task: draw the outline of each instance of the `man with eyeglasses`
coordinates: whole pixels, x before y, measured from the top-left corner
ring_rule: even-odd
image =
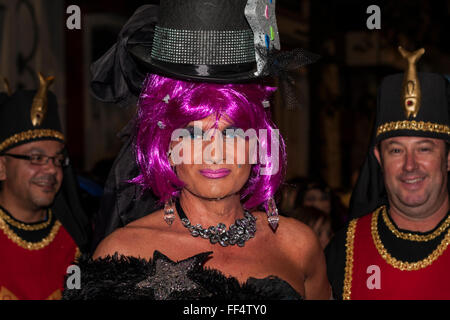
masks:
[[[81,253],[89,250],[90,240],[90,224],[78,198],[76,180],[71,168],[58,115],[56,97],[47,89],[54,77],[45,78],[39,73],[40,86],[39,90],[20,90],[11,95],[0,93],[0,300],[11,299],[60,299],[68,266],[72,264]]]

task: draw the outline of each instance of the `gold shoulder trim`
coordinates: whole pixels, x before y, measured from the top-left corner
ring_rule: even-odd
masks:
[[[385,206],[383,206],[382,213],[382,217],[384,222],[392,233],[398,238],[405,239],[403,240],[408,240],[420,242],[426,242],[434,239],[439,236],[449,227],[450,223],[450,215],[446,218],[444,222],[432,233],[427,235],[421,235],[409,233],[402,232],[397,229],[393,224],[387,215],[387,211]]]
[[[357,223],[357,219],[350,220],[349,226],[347,231],[346,244],[346,260],[345,271],[343,291],[343,300],[350,300],[351,292],[351,288],[353,273],[353,264],[354,244],[354,240],[356,227]]]
[[[30,242],[26,241],[21,238],[12,230],[9,227],[4,220],[0,219],[0,230],[2,230],[9,239],[19,246],[25,249],[30,250],[38,250],[43,248],[49,245],[54,239],[60,228],[61,224],[57,219],[48,236],[38,242]]]
[[[64,135],[60,132],[55,130],[49,129],[33,129],[35,130],[30,130],[23,132],[18,133],[6,139],[0,143],[0,152],[7,148],[11,146],[19,143],[23,141],[36,139],[41,138],[49,137],[50,138],[55,138],[64,141]]]
[[[413,121],[406,120],[401,121],[390,122],[380,125],[377,129],[376,136],[386,132],[394,131],[399,130],[408,130],[428,132],[439,133],[450,135],[450,128],[446,125],[433,123],[429,122],[419,121],[411,120]]]
[[[47,300],[61,300],[62,298],[62,293],[60,289],[58,289],[54,291],[50,296],[45,299]]]
[[[376,248],[381,257],[390,265],[397,269],[404,271],[410,271],[422,269],[427,267],[440,257],[450,243],[450,228],[445,237],[433,252],[425,258],[419,261],[411,263],[398,260],[390,255],[382,243],[379,236],[378,229],[378,218],[380,211],[382,208],[381,206],[373,215],[371,223],[371,231],[373,240]]]
[[[5,287],[3,286],[1,286],[0,289],[0,300],[19,300],[14,294]]]

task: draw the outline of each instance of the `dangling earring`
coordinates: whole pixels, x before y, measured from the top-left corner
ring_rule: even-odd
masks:
[[[165,202],[164,207],[164,221],[170,226],[171,226],[173,222],[175,217],[174,210],[174,203],[172,198],[171,198]]]
[[[279,218],[278,211],[275,201],[272,196],[267,202],[267,209],[266,213],[268,218],[268,222],[273,231],[275,232],[278,226]]]

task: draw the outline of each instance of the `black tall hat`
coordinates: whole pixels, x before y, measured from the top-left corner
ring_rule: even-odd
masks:
[[[64,136],[61,130],[56,98],[54,94],[48,91],[48,87],[53,80],[53,76],[45,79],[42,75],[39,75],[41,84],[39,90],[21,90],[16,92],[10,96],[6,96],[0,107],[0,154],[14,147],[31,141],[47,139],[57,140],[64,143]]]
[[[415,73],[415,61],[410,61],[406,73],[388,76],[383,80],[378,92],[376,118],[371,141],[366,159],[361,169],[360,174],[350,201],[350,217],[355,218],[370,213],[380,206],[388,203],[383,177],[380,166],[373,152],[374,147],[381,141],[388,138],[398,136],[413,136],[434,138],[450,141],[450,117],[449,112],[450,104],[450,86],[447,80],[442,75],[431,73]]]
[[[48,91],[48,87],[53,80],[53,77],[44,78],[40,73],[39,76],[41,84],[39,90],[20,90],[11,95],[0,93],[0,155],[12,148],[30,142],[42,140],[55,140],[64,143],[65,139],[61,129],[56,96],[52,92]],[[61,187],[51,208],[55,215],[72,237],[82,252],[88,252],[91,240],[92,232],[88,218],[81,205],[76,177],[71,165],[63,167],[63,179]],[[64,150],[67,157],[69,151]]]
[[[404,98],[401,94],[404,74],[398,74],[389,76],[384,79],[381,85],[378,100],[378,106],[376,120],[375,144],[390,137],[399,136],[418,136],[436,138],[450,141],[450,125],[448,105],[447,88],[447,80],[441,75],[430,73],[418,73],[418,80],[420,84],[422,94],[420,107],[415,117],[412,115],[407,118],[403,102]]]

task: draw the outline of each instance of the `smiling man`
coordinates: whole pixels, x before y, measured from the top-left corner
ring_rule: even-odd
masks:
[[[53,77],[45,78],[39,75],[41,85],[38,91],[20,90],[11,95],[0,94],[0,284],[0,300],[9,299],[60,299],[67,268],[81,252],[88,249],[90,228],[87,218],[79,203],[75,181],[68,159],[64,136],[61,131],[55,95],[47,91]]]
[[[335,297],[345,299],[450,299],[450,248],[450,229],[448,176],[450,165],[449,143],[450,139],[449,102],[450,87],[446,79],[437,74],[415,72],[415,64],[423,49],[410,53],[400,49],[403,56],[408,59],[409,65],[405,74],[398,74],[386,77],[382,83],[379,93],[375,131],[367,159],[363,166],[351,200],[351,213],[354,219],[336,235],[326,250],[329,280],[332,284]]]

